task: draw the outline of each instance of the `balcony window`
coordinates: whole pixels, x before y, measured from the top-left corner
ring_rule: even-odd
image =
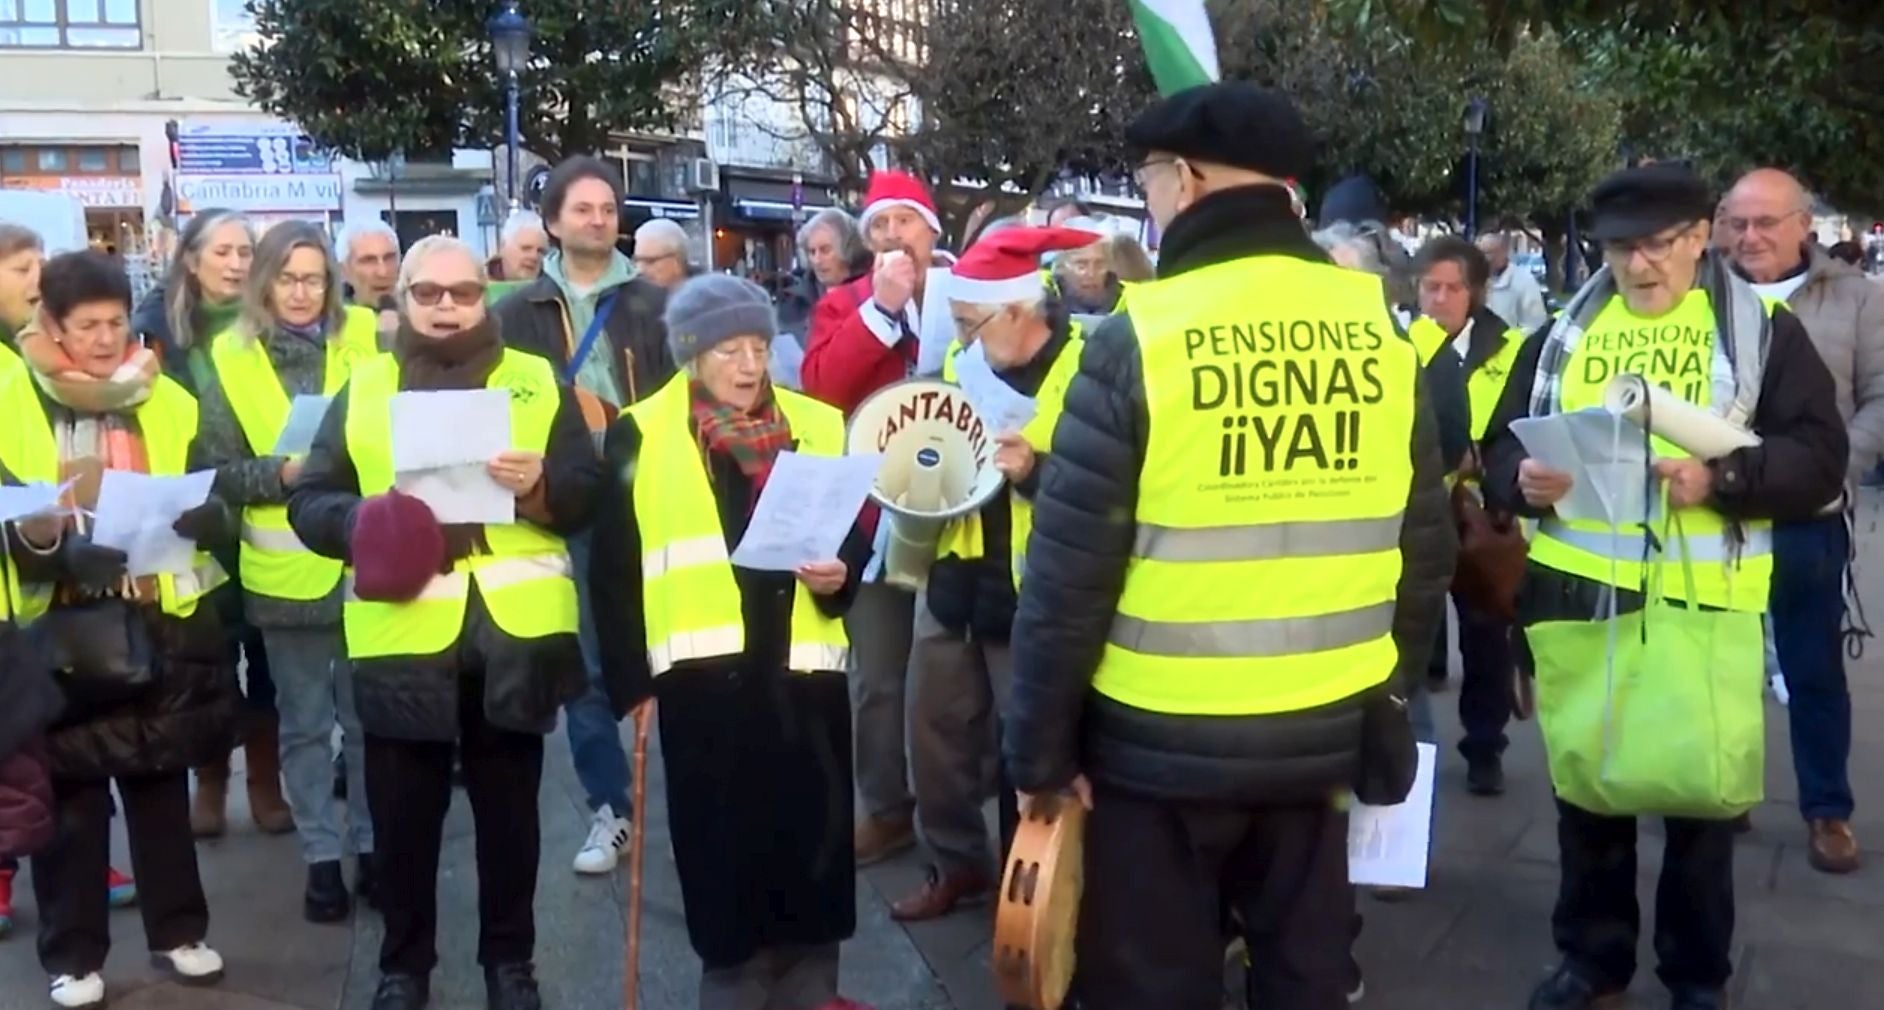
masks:
[[[0,0],[0,48],[141,48],[142,42],[137,0]]]
[[[102,148],[80,148],[77,152],[77,170],[82,173],[105,173],[108,169],[109,158],[106,150]]]
[[[68,170],[69,160],[67,152],[62,149],[42,148],[37,151],[37,168],[40,172],[49,173],[62,173]]]

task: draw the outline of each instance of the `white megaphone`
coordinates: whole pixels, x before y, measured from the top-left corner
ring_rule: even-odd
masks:
[[[870,397],[851,415],[846,448],[849,453],[880,453],[885,457],[870,495],[886,512],[890,525],[884,570],[887,583],[914,590],[925,586],[944,524],[978,510],[997,493],[1004,480],[994,465],[994,433],[987,429],[958,385],[935,379],[912,379],[886,387]]]

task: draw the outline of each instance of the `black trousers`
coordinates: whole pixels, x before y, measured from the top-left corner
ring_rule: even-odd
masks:
[[[1454,594],[1459,621],[1462,677],[1459,692],[1459,712],[1464,735],[1458,749],[1469,762],[1500,758],[1509,743],[1505,731],[1512,715],[1512,680],[1516,654],[1513,641],[1522,634],[1509,622],[1479,610]],[[1447,629],[1442,621],[1428,670],[1429,680],[1443,680],[1447,675],[1449,658]]]
[[[481,680],[466,678],[460,690],[460,738],[456,743],[401,740],[366,734],[365,779],[376,836],[377,897],[386,926],[379,959],[381,972],[427,975],[436,964],[437,884],[444,821],[451,802],[454,750],[461,756],[464,785],[474,815],[480,914],[478,961],[484,966],[532,961],[535,935],[533,904],[540,847],[538,797],[543,757],[543,737],[495,728],[483,716]]]
[[[107,874],[110,860],[111,780],[53,779],[57,831],[51,844],[32,857],[34,895],[41,919],[37,948],[42,966],[49,975],[83,975],[103,969],[110,946]],[[122,799],[133,872],[139,884],[139,905],[149,951],[167,951],[206,939],[208,910],[198,870],[194,839],[190,827],[187,773],[181,770],[160,775],[119,777],[115,780]]]
[[[1625,989],[1634,975],[1640,926],[1637,892],[1636,818],[1601,816],[1558,800],[1559,833],[1561,860],[1560,892],[1552,918],[1553,938],[1564,957],[1602,990]],[[1666,822],[1666,843],[1655,903],[1654,946],[1659,962],[1658,977],[1672,990],[1694,989],[1712,991],[1724,988],[1731,974],[1730,954],[1735,916],[1732,867],[1734,840],[1731,822],[1668,818]]]
[[[1085,841],[1085,887],[1078,928],[1076,990],[1083,1010],[1220,1010],[1223,996],[1223,909],[1226,901],[1240,912],[1252,961],[1251,997],[1264,1010],[1345,1010],[1344,966],[1353,927],[1347,876],[1347,814],[1326,804],[1300,807],[1245,807],[1155,800],[1095,785],[1094,809],[1088,819]]]

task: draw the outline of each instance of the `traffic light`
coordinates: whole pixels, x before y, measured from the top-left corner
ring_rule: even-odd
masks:
[[[177,119],[168,119],[165,124],[164,130],[166,138],[170,165],[173,171],[180,167],[180,142],[179,138],[180,128]]]

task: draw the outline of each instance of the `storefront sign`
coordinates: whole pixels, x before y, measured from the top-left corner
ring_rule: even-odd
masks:
[[[179,173],[185,175],[306,175],[328,176],[333,173],[332,160],[295,127],[287,124],[198,122],[182,124],[178,138]]]
[[[0,187],[58,193],[72,197],[88,208],[137,208],[144,204],[142,181],[136,176],[13,176],[0,181]]]
[[[189,212],[218,207],[247,212],[284,211],[338,212],[341,208],[342,191],[339,177],[332,175],[298,175],[272,176],[237,174],[198,174],[178,176],[177,191]]]

